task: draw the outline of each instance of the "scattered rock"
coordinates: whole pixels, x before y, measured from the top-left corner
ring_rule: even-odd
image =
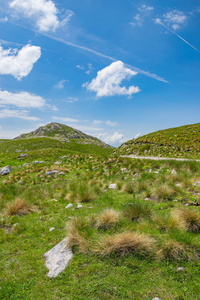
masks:
[[[69,208],[73,207],[73,204],[69,203],[65,208]]]
[[[6,166],[2,168],[0,172],[0,175],[3,176],[10,173],[12,170],[10,166]]]
[[[59,172],[56,170],[52,170],[54,171],[48,171],[44,174],[49,175],[54,175]]]
[[[55,228],[56,227],[51,227],[49,230],[49,232],[53,231]]]
[[[184,269],[184,267],[179,267],[178,266],[177,271],[183,271]]]
[[[151,300],[160,300],[160,298],[156,297],[155,297]]]
[[[59,165],[60,164],[62,163],[58,161],[57,161],[53,164]]]
[[[28,163],[24,163],[23,166],[28,166],[29,164]]]
[[[39,161],[34,161],[33,164],[39,164]]]
[[[83,205],[79,204],[77,205],[77,209],[83,208]]]
[[[176,186],[179,187],[182,185],[179,183],[177,183]]]
[[[44,254],[44,256],[46,260],[45,265],[49,270],[48,274],[47,275],[48,277],[53,278],[63,271],[68,264],[71,259],[72,259],[73,255],[73,254],[70,248],[67,248],[67,238],[66,238],[63,240],[50,250]]]
[[[21,150],[16,150],[15,153],[19,153],[23,151]]]
[[[59,172],[58,175],[63,175],[64,177],[65,173],[63,172]]]
[[[59,200],[55,199],[51,199],[51,201],[53,201],[57,202]]]
[[[115,189],[116,191],[117,187],[117,184],[110,184],[109,187],[109,189]]]
[[[147,201],[151,200],[150,199],[146,197],[144,200]]]
[[[200,186],[200,181],[198,181],[193,184],[195,186]]]
[[[24,153],[23,153],[19,155],[21,156],[19,157],[26,157],[28,155]]]
[[[177,174],[176,170],[173,169],[171,173],[173,175],[177,175]]]

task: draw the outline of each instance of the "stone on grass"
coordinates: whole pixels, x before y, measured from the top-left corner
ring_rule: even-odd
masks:
[[[70,248],[67,248],[67,238],[66,238],[63,240],[54,247],[44,254],[44,256],[46,260],[45,265],[49,270],[48,274],[47,275],[48,277],[53,278],[55,277],[63,271],[68,264],[71,259],[72,259],[73,255],[73,254]]]
[[[79,204],[77,205],[77,209],[83,208],[83,205]]]
[[[59,200],[55,199],[51,199],[51,201],[53,201],[57,202]]]
[[[73,204],[69,203],[65,208],[69,208],[73,207]]]
[[[33,161],[33,164],[39,164],[39,161]]]
[[[173,169],[171,173],[173,175],[177,175],[177,174],[176,170]]]
[[[110,184],[109,187],[109,189],[117,189],[117,184],[113,183],[115,184]]]
[[[62,163],[58,161],[57,161],[53,164],[59,165],[60,164]]]
[[[60,175],[64,176],[66,174],[63,172],[59,172],[58,175]]]
[[[6,166],[2,168],[0,172],[0,175],[3,176],[10,173],[12,170],[10,166]]]
[[[53,231],[55,228],[56,227],[51,227],[49,230],[49,232]]]
[[[19,155],[21,156],[19,157],[26,157],[28,155],[23,153]]]
[[[56,170],[52,170],[54,171],[46,171],[45,175],[46,174],[47,175],[54,175],[59,172]]]
[[[160,300],[160,298],[158,297],[156,297],[151,300]]]
[[[200,186],[200,181],[198,181],[193,184],[195,186]]]
[[[184,269],[184,267],[179,267],[178,266],[177,271],[183,271]]]

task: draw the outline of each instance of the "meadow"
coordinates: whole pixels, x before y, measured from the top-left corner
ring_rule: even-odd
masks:
[[[156,297],[163,299],[200,299],[200,279],[198,275],[200,271],[200,163],[193,161],[188,162],[139,160],[121,157],[116,154],[112,154],[113,150],[85,145],[78,151],[68,145],[60,147],[61,142],[48,139],[36,138],[34,143],[28,140],[7,141],[1,149],[1,166],[10,165],[13,172],[0,178],[0,260],[0,299],[152,299]],[[55,278],[48,278],[43,255],[67,236],[69,245],[75,255],[64,271]],[[58,171],[53,175],[47,175],[49,171]],[[66,208],[70,202],[73,206]],[[81,209],[76,207],[81,204]]]

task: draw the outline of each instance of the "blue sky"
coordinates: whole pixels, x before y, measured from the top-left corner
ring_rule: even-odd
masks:
[[[105,0],[56,0],[1,0],[0,15],[0,138],[12,138],[24,132],[28,132],[50,122],[59,122],[78,129],[84,132],[97,137],[112,145],[117,146],[125,141],[144,134],[161,129],[200,122],[200,96],[200,42],[199,37],[200,29],[200,4],[195,0],[189,1],[175,0],[171,1]]]

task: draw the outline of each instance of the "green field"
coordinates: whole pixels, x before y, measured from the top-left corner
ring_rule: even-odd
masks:
[[[193,161],[188,162],[139,160],[124,158],[112,153],[112,148],[103,148],[96,145],[78,144],[75,140],[68,143],[48,138],[37,137],[33,139],[9,140],[1,140],[0,157],[0,166],[11,165],[12,173],[0,177],[0,299],[100,299],[152,299],[156,297],[163,299],[200,299],[200,235],[200,163]],[[53,279],[47,277],[48,270],[45,266],[44,254],[67,236],[69,245],[75,255],[65,270]],[[46,175],[46,171],[57,170],[56,175]],[[116,184],[116,189],[109,189],[110,184]],[[65,208],[68,203],[74,204],[72,208]],[[76,208],[78,203],[83,204],[81,209]],[[60,171],[65,175],[57,175]],[[41,163],[33,164],[34,160]],[[20,154],[27,154],[24,158]],[[51,227],[56,228],[50,232]]]
[[[127,155],[131,154],[145,156],[153,156],[170,157],[191,158],[200,159],[200,123],[196,123],[198,124],[187,125],[179,127],[162,130],[145,135],[136,139],[131,140],[121,145],[117,151],[117,153],[123,155]]]

